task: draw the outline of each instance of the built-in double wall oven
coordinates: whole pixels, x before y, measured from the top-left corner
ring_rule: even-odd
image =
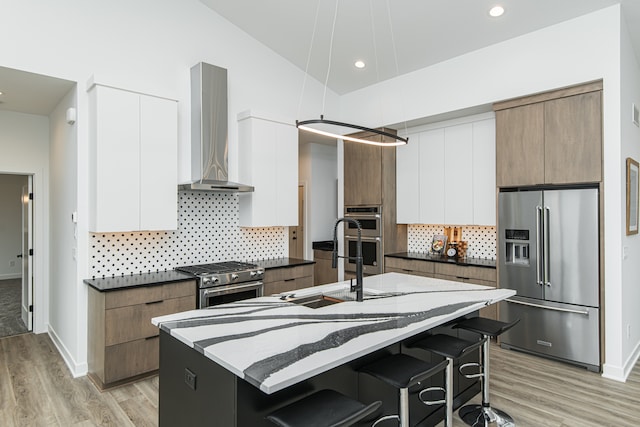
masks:
[[[382,273],[383,257],[382,239],[383,233],[382,206],[347,206],[345,209],[345,218],[349,218],[357,220],[361,226],[362,253],[363,259],[363,273],[369,275]],[[344,234],[346,255],[348,259],[345,263],[345,272],[355,273],[356,268],[355,259],[357,248],[358,233],[357,226],[346,221]]]

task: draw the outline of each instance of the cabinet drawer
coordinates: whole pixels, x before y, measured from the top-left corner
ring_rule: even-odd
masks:
[[[452,276],[464,279],[477,279],[496,282],[496,270],[492,268],[456,265],[452,264],[438,263],[435,267],[435,272],[436,274]],[[472,280],[473,284],[477,282]]]
[[[394,272],[413,275],[425,277],[434,277],[434,273],[429,273],[418,271],[412,270],[408,270],[391,267],[385,266],[385,273]]]
[[[264,276],[263,282],[266,284],[270,282],[274,282],[286,280],[308,276],[313,276],[313,264],[308,264],[294,267],[284,268],[278,268],[266,270]]]
[[[159,335],[158,328],[151,323],[151,318],[163,315],[170,314],[195,309],[196,303],[194,294],[190,296],[176,298],[143,304],[133,305],[106,310],[105,315],[105,345],[108,346]]]
[[[278,281],[264,284],[264,295],[269,295],[276,294],[309,287],[313,287],[313,276],[308,276],[304,277],[301,277]]]
[[[416,272],[429,273],[434,274],[434,265],[437,263],[426,261],[389,257],[385,257],[385,267],[395,268],[397,272],[399,270],[403,270],[410,274],[419,274]]]
[[[196,291],[196,285],[195,280],[187,280],[187,281],[150,286],[144,286],[115,291],[105,292],[105,309],[109,309],[114,308],[142,304],[180,297],[184,296],[195,295]]]
[[[105,347],[105,357],[104,384],[110,383],[159,369],[159,335],[145,339],[141,339],[111,346]]]

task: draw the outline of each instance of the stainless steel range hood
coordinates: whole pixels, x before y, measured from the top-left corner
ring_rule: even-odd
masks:
[[[192,182],[179,185],[179,190],[223,192],[254,192],[254,187],[247,185],[228,181],[228,117],[227,94],[227,69],[201,62],[191,68],[191,136],[192,140],[191,153],[191,174]]]

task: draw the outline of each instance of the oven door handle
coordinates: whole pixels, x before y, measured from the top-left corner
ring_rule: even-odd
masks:
[[[370,219],[368,218],[380,219],[381,215],[380,214],[366,213],[345,213],[344,217],[351,218],[363,218]]]
[[[361,240],[364,242],[380,242],[381,240],[381,238],[379,237],[375,237],[361,236]],[[349,235],[348,235],[344,237],[346,238],[344,239],[351,240],[357,240],[357,236]]]
[[[235,285],[214,287],[205,289],[203,291],[203,296],[207,297],[226,294],[243,290],[257,289],[263,287],[263,282],[259,281],[260,282],[254,282]]]

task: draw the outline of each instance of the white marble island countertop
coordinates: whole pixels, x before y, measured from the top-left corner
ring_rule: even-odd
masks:
[[[266,393],[270,394],[370,353],[514,295],[515,291],[465,283],[394,273],[364,277],[364,302],[347,301],[314,309],[282,299],[278,296],[268,296],[153,318],[153,324]],[[348,294],[349,281],[292,291],[296,298],[317,294],[334,295],[341,292]]]

